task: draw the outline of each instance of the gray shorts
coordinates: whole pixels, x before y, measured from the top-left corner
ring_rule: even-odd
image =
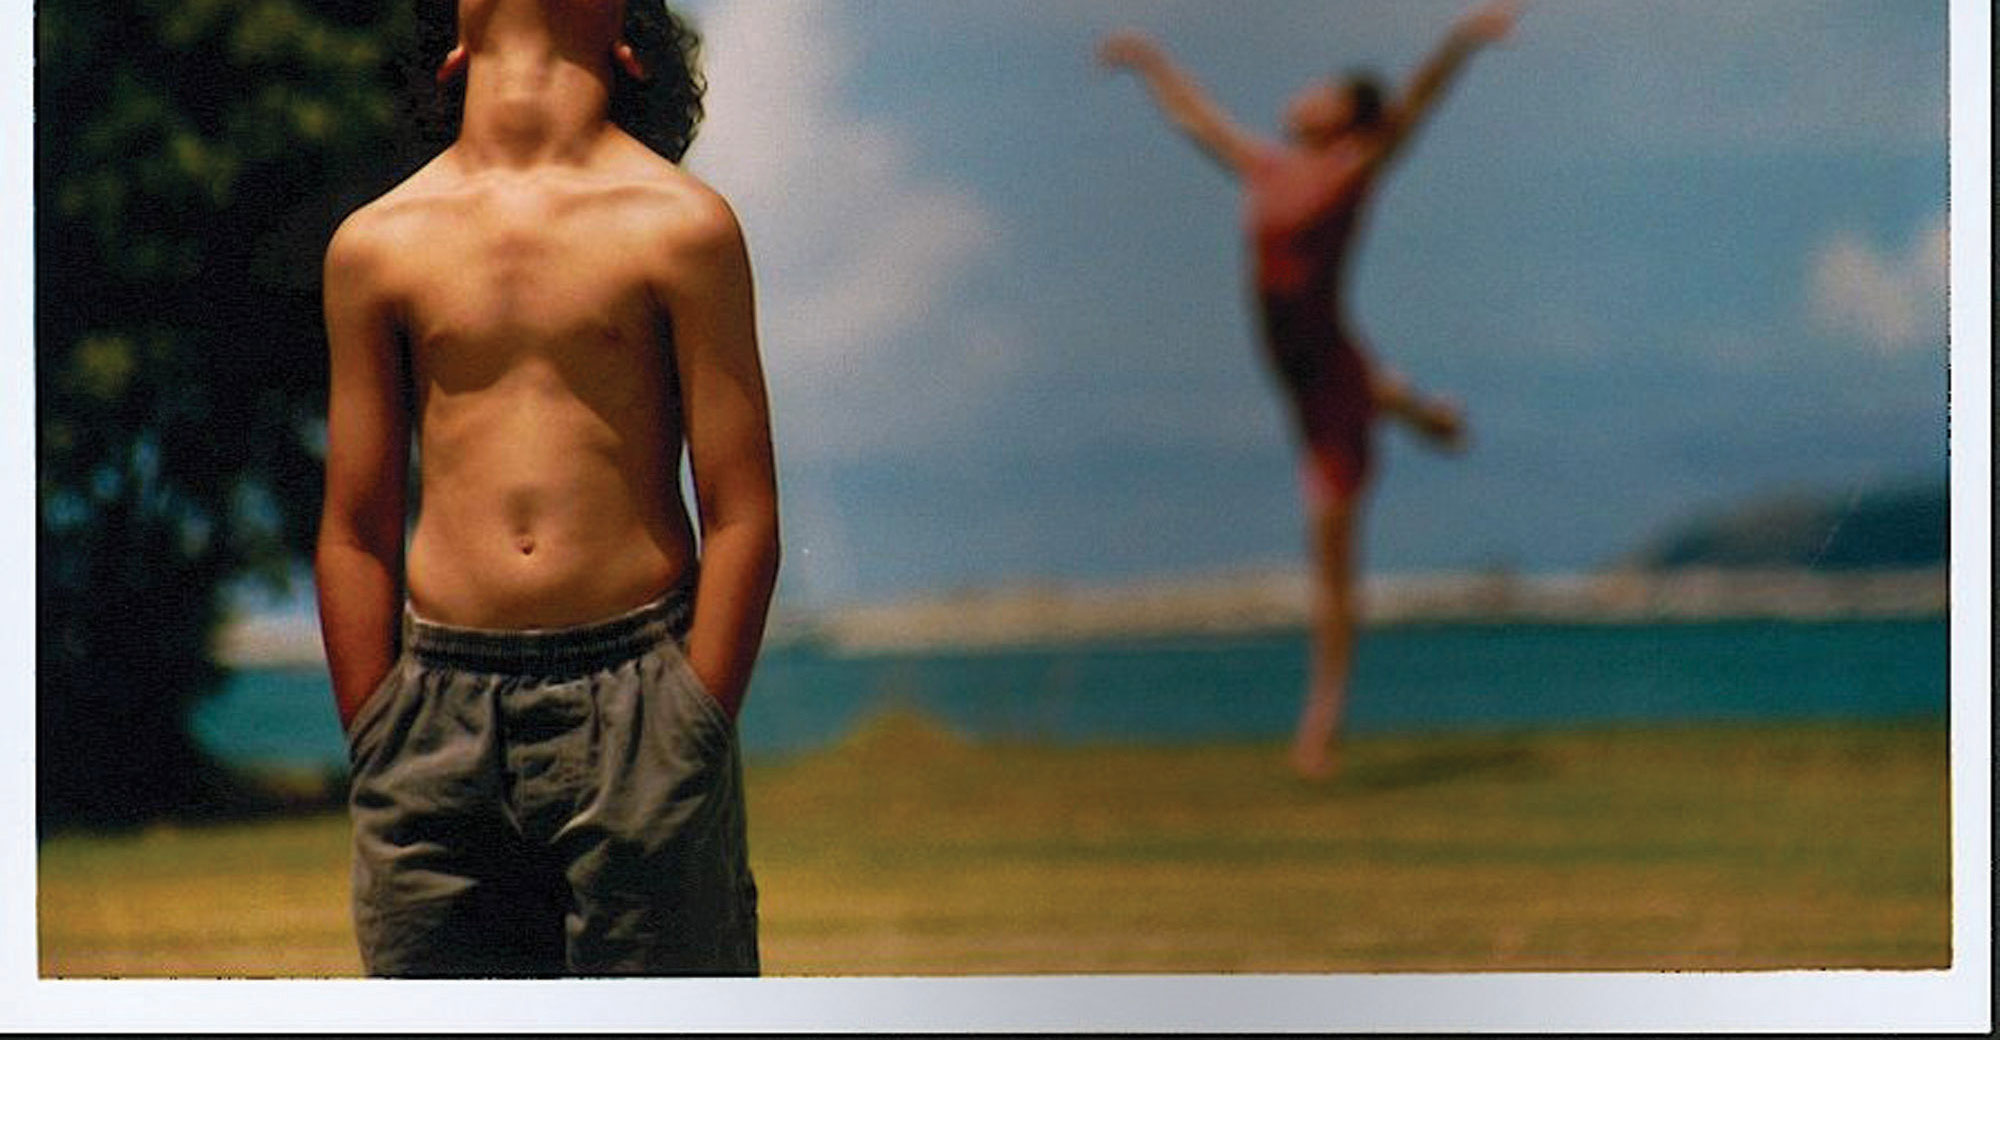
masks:
[[[357,712],[350,732],[354,922],[368,974],[405,977],[505,977],[579,975],[755,975],[758,971],[756,891],[748,863],[741,766],[733,723],[692,672],[681,649],[690,605],[685,590],[615,619],[577,628],[523,632],[466,629],[427,622],[405,611],[403,656]]]

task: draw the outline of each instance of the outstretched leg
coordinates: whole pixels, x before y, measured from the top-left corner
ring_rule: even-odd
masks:
[[[1423,395],[1414,389],[1405,377],[1392,369],[1378,368],[1370,376],[1371,391],[1378,410],[1406,425],[1430,442],[1451,451],[1462,449],[1466,441],[1464,421],[1457,404],[1448,399]]]
[[[1335,777],[1341,766],[1341,737],[1352,652],[1359,614],[1357,566],[1360,493],[1318,498],[1311,508],[1310,527],[1314,557],[1313,630],[1308,690],[1291,755],[1292,767],[1303,780],[1320,781]]]

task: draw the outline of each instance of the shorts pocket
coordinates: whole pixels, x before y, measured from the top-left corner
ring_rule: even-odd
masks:
[[[666,663],[708,722],[713,723],[722,734],[733,739],[735,732],[735,723],[694,670],[679,641],[665,645]]]
[[[399,659],[390,668],[358,708],[351,722],[344,732],[351,760],[356,754],[362,736],[394,699],[403,678],[403,664]]]

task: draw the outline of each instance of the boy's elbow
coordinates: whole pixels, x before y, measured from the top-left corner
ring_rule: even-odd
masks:
[[[772,517],[740,521],[733,527],[726,558],[730,567],[737,568],[745,581],[767,598],[777,587],[783,556],[782,542],[776,520]],[[716,559],[726,557],[718,553]]]
[[[758,560],[759,568],[775,572],[782,549],[781,533],[775,506],[758,504],[736,510],[707,528],[703,537],[720,542],[725,538],[746,555]]]
[[[323,514],[315,545],[315,564],[320,567],[329,559],[342,559],[360,555],[386,562],[394,561],[403,548],[402,513],[399,506],[382,505],[372,510],[335,507]]]
[[[767,590],[775,588],[783,560],[782,537],[776,512],[772,510],[763,522],[760,532],[762,563],[762,570]]]
[[[369,567],[370,562],[379,560],[379,555],[354,538],[323,527],[316,543],[312,563],[315,584],[322,590],[343,587],[354,574]]]
[[[782,539],[779,523],[774,509],[760,519],[757,534],[760,552],[764,559],[764,569],[774,580],[781,565],[783,556]]]

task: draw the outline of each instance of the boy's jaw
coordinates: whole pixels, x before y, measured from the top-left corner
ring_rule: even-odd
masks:
[[[621,39],[628,0],[458,0],[458,23],[461,43],[481,38],[484,31],[500,22],[517,26],[537,24],[567,40],[602,41],[607,51]]]

